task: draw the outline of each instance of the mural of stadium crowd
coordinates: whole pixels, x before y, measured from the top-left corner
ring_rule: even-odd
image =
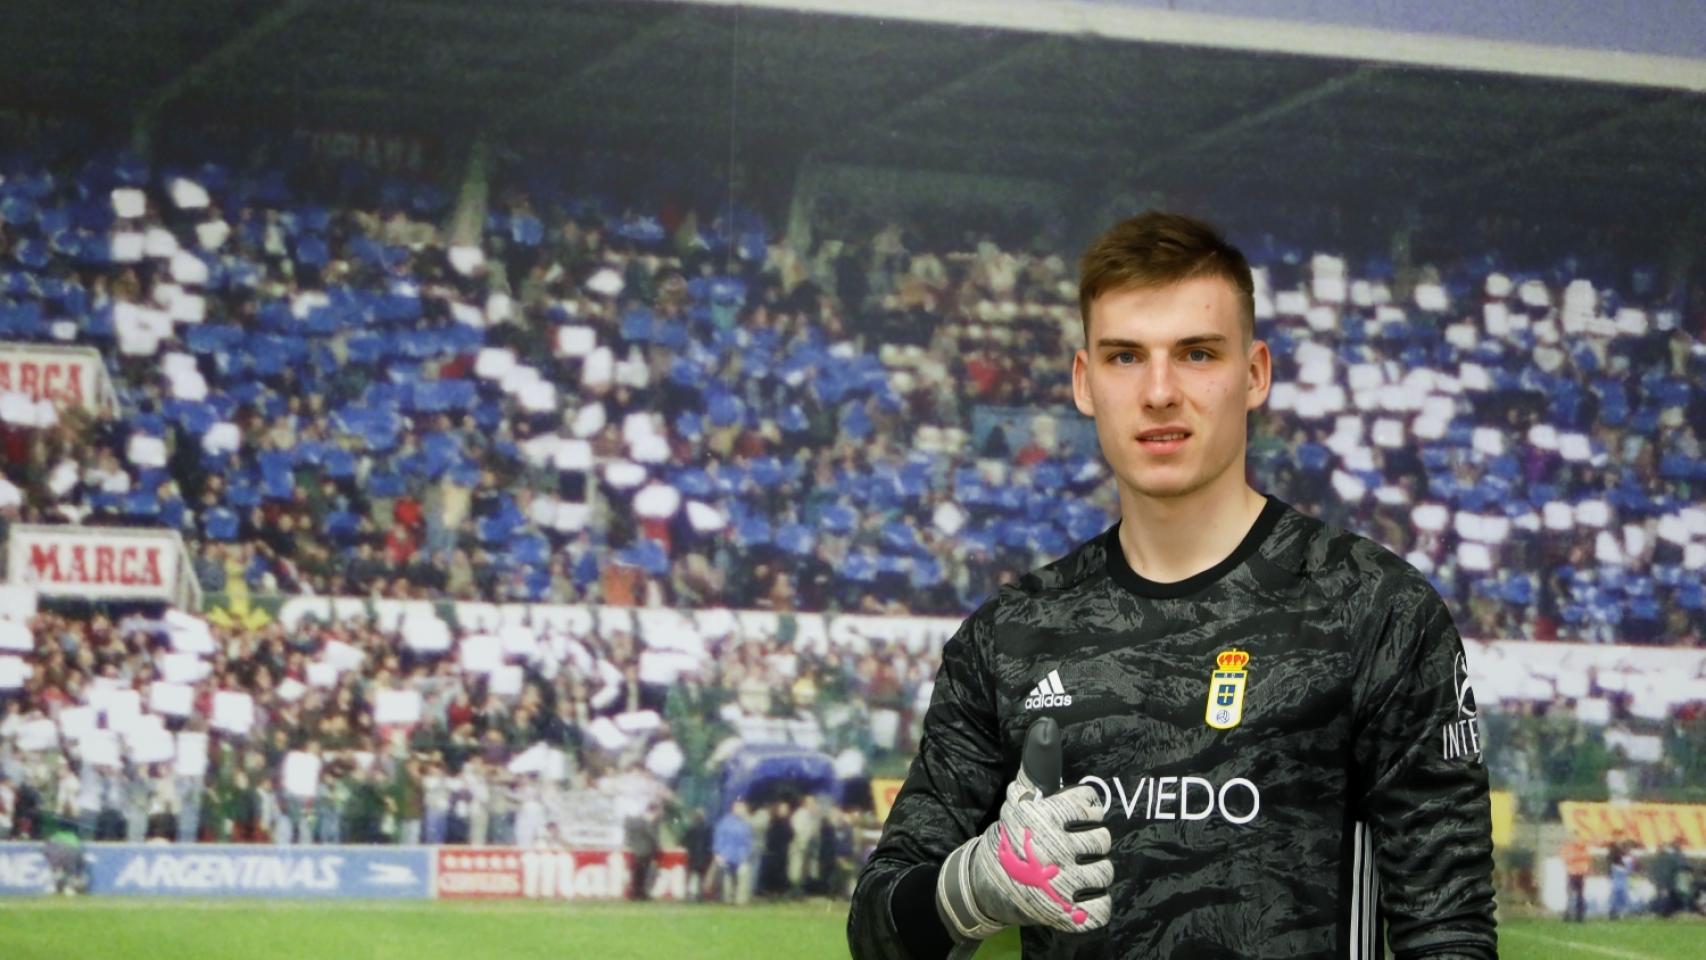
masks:
[[[684,852],[684,897],[843,895],[914,745],[944,637],[996,587],[1112,522],[1112,487],[1070,402],[1070,355],[1079,335],[1074,252],[992,235],[934,246],[898,222],[796,246],[753,214],[612,203],[538,175],[499,179],[478,237],[451,242],[449,192],[440,184],[280,151],[262,163],[149,165],[119,152],[69,159],[46,148],[9,155],[0,169],[0,521],[13,545],[0,626],[0,839],[69,827],[91,840],[506,846],[628,850],[637,896],[659,851]],[[1276,385],[1250,451],[1256,487],[1378,540],[1425,571],[1447,599],[1471,649],[1495,777],[1518,823],[1601,816],[1603,801],[1706,802],[1706,684],[1698,654],[1706,624],[1705,316],[1664,297],[1650,271],[1465,258],[1402,280],[1383,258],[1288,247],[1281,225],[1244,245],[1257,269],[1257,335],[1273,345]],[[88,605],[108,584],[196,585],[170,609]],[[1695,822],[1670,831],[1606,828],[1645,850],[1706,843]],[[170,532],[85,547],[53,532],[76,525]],[[1510,888],[1541,896],[1542,870],[1515,858]]]

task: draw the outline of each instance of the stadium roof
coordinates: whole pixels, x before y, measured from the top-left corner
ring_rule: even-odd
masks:
[[[1377,35],[1374,31],[1278,25],[1081,3],[938,5],[867,0],[866,11],[919,11],[910,19],[813,14],[790,8],[831,6],[817,0],[738,7],[722,3],[405,0],[359,4],[310,0],[186,0],[141,6],[64,0],[13,11],[0,38],[0,105],[114,117],[196,118],[457,137],[487,129],[500,137],[604,144],[624,148],[758,154],[1072,182],[1093,178],[1168,192],[1212,182],[1243,193],[1380,205],[1392,198],[1593,223],[1609,220],[1680,225],[1685,212],[1706,209],[1706,61]],[[928,22],[986,10],[982,27]]]

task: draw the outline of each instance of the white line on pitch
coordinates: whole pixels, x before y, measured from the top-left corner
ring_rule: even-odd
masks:
[[[1589,944],[1564,938],[1560,938],[1521,929],[1500,930],[1501,936],[1514,936],[1542,941],[1548,944],[1625,960],[1661,960],[1652,955],[1626,950]]]

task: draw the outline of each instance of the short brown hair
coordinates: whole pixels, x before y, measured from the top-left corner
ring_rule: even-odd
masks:
[[[1092,302],[1105,293],[1132,288],[1160,288],[1201,276],[1219,276],[1231,284],[1240,294],[1246,348],[1254,337],[1254,286],[1250,268],[1242,252],[1224,240],[1212,226],[1196,218],[1152,209],[1112,226],[1092,242],[1080,260],[1080,311],[1087,343]]]

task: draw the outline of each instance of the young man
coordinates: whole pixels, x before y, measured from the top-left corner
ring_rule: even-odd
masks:
[[[1020,924],[1026,958],[1381,957],[1385,937],[1399,958],[1493,958],[1496,954],[1487,781],[1461,641],[1443,601],[1416,569],[1370,540],[1326,525],[1248,486],[1245,476],[1246,416],[1269,395],[1271,355],[1254,334],[1252,279],[1244,257],[1199,221],[1154,211],[1117,225],[1094,242],[1082,260],[1080,297],[1087,344],[1073,359],[1076,405],[1095,420],[1101,448],[1117,479],[1121,519],[1106,532],[996,593],[946,643],[919,751],[854,896],[847,930],[854,958],[941,958],[960,945]],[[1045,715],[1058,721],[1066,789],[1046,798],[1017,768],[1028,727]]]

